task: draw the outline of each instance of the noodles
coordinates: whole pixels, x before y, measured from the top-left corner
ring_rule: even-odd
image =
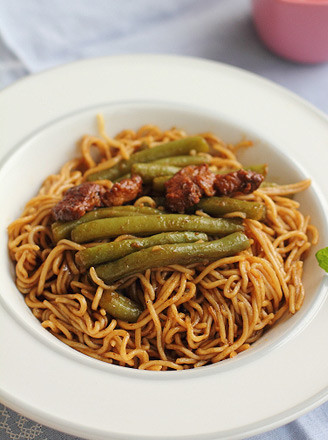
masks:
[[[309,223],[311,219],[302,215],[297,202],[284,196],[305,190],[309,185],[309,180],[285,186],[264,186],[249,195],[237,197],[265,205],[267,214],[264,222],[246,218],[243,212],[228,213],[225,217],[239,217],[243,219],[246,234],[251,240],[250,248],[236,255],[223,258],[208,264],[193,264],[186,267],[179,265],[149,269],[108,287],[98,276],[94,268],[81,274],[74,258],[76,252],[87,247],[67,239],[61,240],[55,245],[52,240],[51,223],[51,210],[68,189],[83,182],[92,173],[114,165],[123,158],[127,159],[137,149],[185,137],[186,133],[174,128],[164,132],[153,126],[143,126],[137,132],[125,130],[112,139],[105,134],[104,121],[99,118],[99,130],[102,137],[84,136],[81,142],[82,157],[66,163],[58,174],[49,176],[42,185],[38,195],[28,202],[21,216],[8,227],[10,257],[15,263],[17,287],[25,297],[26,303],[43,327],[69,346],[93,358],[118,365],[157,371],[196,368],[234,356],[250,347],[263,333],[286,313],[295,313],[301,308],[304,298],[304,289],[302,283],[303,260],[311,245],[318,241],[317,229]],[[142,305],[143,310],[137,322],[131,323],[111,318],[100,305],[104,292],[117,290]],[[210,146],[212,157],[209,167],[214,171],[225,171],[242,167],[235,157],[236,149],[250,145],[249,141],[244,141],[234,147],[226,144],[211,133],[201,134]],[[150,195],[144,195],[134,202],[135,206],[158,207],[162,204]],[[132,237],[121,235],[117,241]],[[197,215],[208,216],[201,211],[196,211]],[[109,189],[113,182],[107,182]],[[88,243],[88,247],[97,243]]]

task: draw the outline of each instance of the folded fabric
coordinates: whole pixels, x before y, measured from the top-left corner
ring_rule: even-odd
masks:
[[[57,64],[86,57],[131,52],[183,52],[195,54],[195,50],[187,49],[194,47],[198,39],[206,45],[208,30],[200,25],[199,14],[213,14],[213,0],[205,0],[201,2],[194,0],[167,0],[163,2],[155,2],[151,0],[126,0],[122,1],[112,0],[58,0],[54,1],[24,0],[0,0],[0,30],[7,44],[32,72],[53,66]]]

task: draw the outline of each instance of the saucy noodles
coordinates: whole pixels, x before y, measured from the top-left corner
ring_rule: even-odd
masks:
[[[265,182],[251,194],[236,194],[233,199],[258,203],[265,211],[265,219],[253,219],[240,210],[223,214],[226,219],[238,219],[249,241],[247,247],[240,252],[211,261],[201,260],[186,265],[176,264],[150,268],[127,276],[108,284],[100,278],[94,266],[82,270],[75,257],[78,252],[106,242],[118,242],[136,237],[128,233],[85,243],[74,242],[69,236],[55,242],[51,226],[54,222],[51,209],[60,201],[67,190],[84,182],[93,174],[114,166],[123,159],[128,160],[133,153],[188,136],[184,131],[176,129],[161,131],[158,127],[147,125],[136,131],[124,130],[112,139],[105,132],[102,119],[100,119],[100,137],[84,136],[81,141],[81,156],[64,164],[59,173],[49,176],[43,183],[38,194],[28,202],[21,216],[8,226],[10,258],[15,262],[16,285],[25,298],[26,303],[42,326],[67,345],[93,358],[118,365],[150,370],[177,370],[198,367],[230,358],[247,349],[269,328],[287,313],[294,314],[301,308],[305,294],[302,282],[303,260],[312,244],[318,241],[317,229],[310,224],[310,217],[299,212],[299,203],[289,196],[304,190],[311,184],[309,180],[282,186]],[[211,133],[199,134],[209,144],[209,153],[190,151],[190,156],[203,156],[211,171],[222,174],[243,168],[236,158],[237,149],[251,145],[247,140],[237,145],[228,145]],[[129,322],[112,316],[103,306],[105,296],[117,294],[127,297],[138,309],[137,322]],[[164,213],[163,197],[146,185],[144,192],[128,205],[155,208]],[[111,190],[115,182],[104,179],[96,181]],[[195,209],[193,216],[211,217],[203,209]],[[219,240],[219,236],[208,234],[208,243]],[[154,253],[161,252],[161,244],[151,247]]]

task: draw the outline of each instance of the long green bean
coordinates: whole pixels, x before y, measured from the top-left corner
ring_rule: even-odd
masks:
[[[152,182],[152,188],[154,192],[161,194],[165,193],[166,189],[165,184],[172,176],[173,175],[165,175],[167,176],[163,176],[155,177]]]
[[[206,163],[210,163],[211,159],[212,158],[208,155],[185,155],[181,156],[174,156],[161,159],[152,162],[153,164],[170,165],[170,166],[183,167],[191,165],[200,165]]]
[[[132,166],[132,174],[137,174],[141,176],[143,183],[148,184],[152,182],[155,177],[162,176],[172,175],[178,172],[181,168],[174,166],[163,164],[156,164],[152,162],[150,163],[137,163]]]
[[[235,212],[239,211],[245,213],[247,218],[250,218],[256,220],[263,220],[266,214],[266,210],[264,205],[259,203],[251,202],[228,197],[212,197],[201,199],[200,201],[196,206],[197,209],[201,209],[206,213],[212,216],[216,217],[220,217],[228,213]]]
[[[126,173],[128,174],[125,174],[113,180],[112,182],[115,183],[122,181],[122,180],[131,178],[131,173]]]
[[[119,319],[126,322],[136,322],[138,318],[142,312],[142,309],[139,305],[129,298],[115,291],[105,290],[103,293],[99,303],[101,307],[105,309],[112,317]]]
[[[79,219],[67,222],[54,222],[52,225],[52,230],[53,238],[56,243],[61,239],[70,238],[71,231],[77,226],[83,223],[98,219],[112,217],[150,215],[160,214],[162,212],[157,209],[149,207],[137,207],[128,205],[113,207],[101,208],[91,211],[87,213]]]
[[[207,234],[196,232],[167,232],[144,238],[137,238],[107,243],[84,249],[75,254],[75,260],[79,267],[85,269],[103,263],[116,260],[139,250],[157,245],[179,243],[194,242],[200,240],[207,241],[208,239]]]
[[[211,218],[192,215],[172,214],[164,214],[162,215],[138,216],[108,218],[91,221],[87,223],[82,223],[72,230],[71,235],[72,240],[79,243],[89,242],[94,240],[113,237],[124,234],[149,235],[164,232],[177,232],[188,231],[201,232],[223,236],[244,229],[240,220],[220,219]]]
[[[166,181],[171,177],[183,167],[190,165],[199,165],[203,163],[208,163],[208,156],[198,156],[187,155],[185,156],[174,156],[147,163],[137,163],[132,166],[132,172],[141,175],[143,181],[148,183],[152,180],[159,176],[163,176],[165,172],[165,168],[162,167],[166,165],[167,177]],[[131,173],[128,173],[112,181],[115,183],[127,178],[131,178]],[[151,173],[150,177],[147,179],[150,171]]]
[[[255,172],[259,174],[261,174],[265,177],[267,175],[268,171],[268,165],[266,164],[254,164],[256,165],[252,165],[244,167],[245,170],[249,170]]]
[[[154,161],[166,157],[184,155],[189,154],[193,149],[197,152],[209,152],[209,147],[205,140],[201,137],[196,136],[194,137],[183,138],[170,142],[161,144],[151,148],[132,154],[128,160],[122,160],[113,167],[88,175],[87,180],[92,181],[102,179],[114,180],[130,172],[131,168],[134,163],[145,163]]]
[[[260,188],[266,188],[277,187],[280,185],[274,182],[263,181],[260,186]]]
[[[229,235],[221,239],[205,243],[191,243],[169,244],[148,248],[126,256],[118,260],[101,265],[96,267],[97,275],[107,283],[110,284],[125,277],[153,268],[178,264],[184,265],[214,261],[224,257],[233,255],[246,249],[251,245],[247,237],[244,233],[239,232]]]

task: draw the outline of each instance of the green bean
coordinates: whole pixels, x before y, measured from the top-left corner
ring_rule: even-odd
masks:
[[[193,150],[197,152],[209,152],[209,147],[206,141],[202,137],[195,137],[191,137],[179,139],[171,142],[161,144],[151,148],[132,154],[128,160],[122,160],[113,167],[88,175],[87,180],[92,181],[102,179],[114,180],[130,172],[131,168],[134,163],[145,163],[171,156],[176,156],[188,154]]]
[[[150,207],[137,207],[130,205],[124,205],[115,207],[101,208],[91,211],[87,213],[79,219],[67,222],[53,222],[52,227],[53,238],[56,243],[61,239],[70,238],[71,231],[80,224],[88,222],[94,220],[103,218],[114,217],[142,215],[152,215],[162,213],[158,210]]]
[[[112,317],[119,319],[126,322],[136,322],[142,311],[141,307],[131,299],[117,292],[105,290],[102,295],[101,299],[99,303],[101,307],[105,309]]]
[[[172,176],[168,175],[170,176],[165,176],[155,177],[152,182],[152,189],[157,193],[165,193],[166,189],[165,184]]]
[[[172,265],[176,264],[185,265],[196,263],[203,263],[217,260],[224,257],[234,255],[243,250],[247,249],[250,245],[248,238],[244,233],[238,232],[229,235],[221,239],[205,243],[190,243],[170,244],[144,249],[140,251],[126,256],[118,260],[101,265],[96,267],[97,275],[107,283],[110,284],[125,277],[153,268]]]
[[[122,180],[131,178],[131,173],[126,173],[128,174],[125,174],[119,177],[118,178],[113,180],[113,183],[116,183],[122,181]]]
[[[175,232],[188,231],[201,232],[223,236],[243,229],[242,223],[240,219],[217,219],[192,215],[172,214],[165,214],[161,215],[137,216],[109,218],[96,220],[81,224],[72,230],[71,236],[72,240],[78,243],[82,243],[99,239],[114,237],[124,234],[145,235],[154,234],[164,232]]]
[[[211,159],[208,155],[185,155],[181,156],[176,156],[168,157],[144,164],[145,163],[140,163],[140,165],[164,165],[166,166],[183,168],[189,165],[200,165],[205,163],[209,163]],[[133,172],[140,174],[143,178],[142,173],[144,169],[142,166],[140,169],[141,171],[133,165],[132,168]],[[129,173],[114,180],[114,182],[117,182],[127,178],[131,178],[131,173]],[[167,170],[171,172],[168,178],[172,177],[173,174],[180,170],[171,168]],[[157,169],[159,170],[158,174],[153,173],[154,177],[163,175],[163,169]],[[154,170],[157,168],[153,168]]]
[[[199,232],[167,232],[148,237],[142,238],[128,239],[120,241],[107,243],[82,250],[75,254],[75,260],[80,268],[85,269],[103,263],[116,260],[139,250],[157,245],[178,243],[193,242],[200,240],[207,241],[208,239],[207,235]]]
[[[259,203],[251,202],[228,197],[212,197],[202,199],[196,206],[197,209],[201,209],[206,213],[212,216],[216,217],[220,217],[228,213],[239,211],[245,213],[247,218],[250,218],[256,220],[263,220],[266,214],[266,210],[264,205]]]
[[[277,183],[273,182],[263,181],[260,186],[260,188],[265,188],[270,187],[268,188],[274,187],[278,187],[279,185]]]
[[[148,184],[152,182],[155,177],[162,176],[171,175],[177,173],[181,168],[169,165],[155,164],[153,162],[149,163],[137,163],[132,166],[132,173],[140,175],[142,179],[143,183]]]
[[[265,177],[267,175],[268,171],[268,165],[266,164],[255,164],[257,165],[252,165],[244,167],[245,170],[249,170],[255,172],[259,174],[261,174]]]
[[[177,156],[169,157],[154,161],[153,164],[169,165],[172,166],[183,167],[191,165],[200,165],[206,163],[210,163],[211,159],[211,157],[207,155],[184,155],[182,156]]]

